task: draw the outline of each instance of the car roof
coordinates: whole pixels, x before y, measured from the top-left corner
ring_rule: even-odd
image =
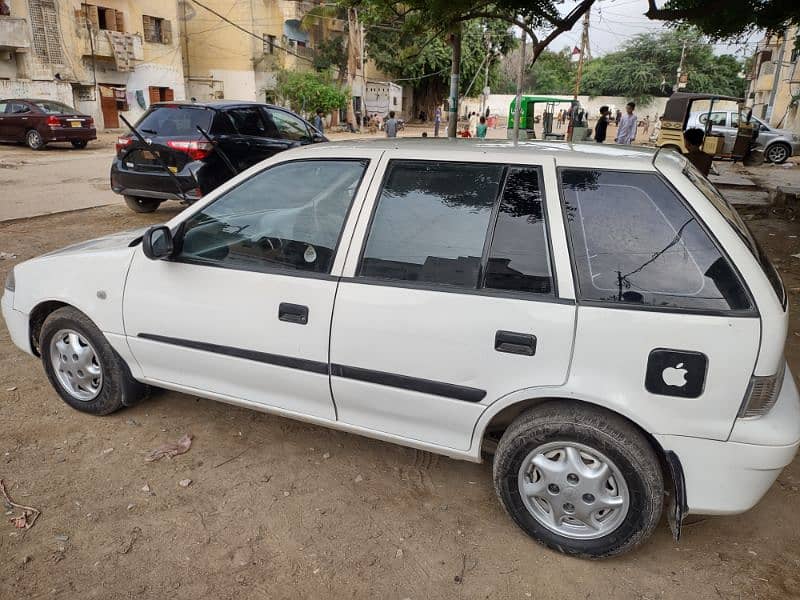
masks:
[[[1,98],[0,102],[27,102],[31,103],[40,102],[53,102],[64,105],[68,106],[70,105],[59,100],[50,99],[44,98]]]
[[[191,106],[195,107],[216,109],[216,110],[240,106],[262,106],[270,108],[275,108],[285,110],[290,110],[282,107],[260,102],[241,100],[217,100],[205,102],[199,101],[194,102],[188,101],[166,101],[154,103],[150,106],[156,107],[161,106]]]
[[[505,160],[518,160],[524,164],[526,158],[552,158],[559,166],[594,166],[598,168],[613,168],[623,170],[654,170],[653,162],[657,149],[628,145],[562,142],[558,141],[526,141],[515,144],[510,140],[497,139],[397,138],[357,139],[305,146],[293,152],[310,152],[316,154],[334,154],[339,150],[376,150],[402,154],[404,158],[414,158],[407,155],[417,152],[426,160],[431,160],[431,152],[441,153],[441,158],[451,161],[463,160],[472,162],[488,155],[503,154]]]

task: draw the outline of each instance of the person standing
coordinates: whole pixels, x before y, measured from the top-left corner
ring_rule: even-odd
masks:
[[[390,110],[389,117],[385,124],[386,137],[391,138],[396,138],[398,129],[398,123],[395,117],[395,112]]]
[[[441,118],[442,114],[441,107],[437,106],[434,113],[434,137],[439,137],[439,131],[441,122]]]
[[[487,133],[486,117],[480,116],[479,123],[476,127],[476,136],[479,138],[485,138]]]
[[[626,145],[632,144],[635,140],[638,127],[637,117],[634,113],[635,106],[635,102],[629,102],[626,106],[626,114],[621,117],[615,141],[619,144]]]
[[[478,120],[477,114],[474,111],[470,113],[468,122],[469,126],[469,131],[472,137],[476,137],[476,131]]]
[[[315,118],[314,119],[314,127],[322,134],[324,134],[324,127],[323,112],[321,109],[317,109]]]
[[[609,107],[604,105],[600,107],[600,116],[595,126],[594,137],[595,142],[602,143],[605,141],[607,134],[607,130],[609,122]]]

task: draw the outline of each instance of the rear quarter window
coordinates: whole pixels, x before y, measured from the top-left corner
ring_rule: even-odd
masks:
[[[686,206],[683,201],[657,174],[602,170],[562,169],[560,173],[563,192],[562,200],[568,228],[581,299],[626,307],[643,307],[700,311],[750,311],[752,303],[737,274],[693,213]]]

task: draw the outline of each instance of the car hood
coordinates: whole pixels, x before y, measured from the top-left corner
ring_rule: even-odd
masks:
[[[144,227],[113,234],[95,239],[77,243],[55,251],[40,256],[47,257],[61,255],[65,255],[81,253],[104,252],[111,250],[124,248],[136,244],[148,227]]]

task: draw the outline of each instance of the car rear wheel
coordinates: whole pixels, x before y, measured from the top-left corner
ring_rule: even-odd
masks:
[[[44,149],[45,143],[40,133],[37,130],[33,129],[27,132],[25,137],[26,143],[31,150],[39,150]]]
[[[771,145],[766,149],[765,156],[766,160],[775,164],[783,164],[791,155],[791,150],[788,145],[781,143],[776,143]]]
[[[71,307],[63,307],[48,315],[42,327],[40,341],[41,355],[46,374],[52,385],[65,403],[80,411],[96,415],[107,415],[119,409],[124,405],[132,405],[146,396],[147,387],[133,379],[126,364],[113,349],[94,323],[79,311]]]
[[[71,140],[71,143],[74,148],[78,149],[82,149],[86,148],[88,144],[88,140]]]
[[[124,199],[128,207],[135,212],[140,213],[148,213],[153,212],[158,208],[162,201],[157,199],[146,198],[130,196],[125,195]]]
[[[609,557],[627,552],[647,539],[657,525],[662,511],[664,491],[663,475],[655,452],[645,436],[632,425],[619,416],[591,406],[553,402],[532,409],[520,415],[507,429],[500,442],[494,460],[494,480],[496,493],[513,520],[529,535],[546,546],[566,554],[589,558]]]

